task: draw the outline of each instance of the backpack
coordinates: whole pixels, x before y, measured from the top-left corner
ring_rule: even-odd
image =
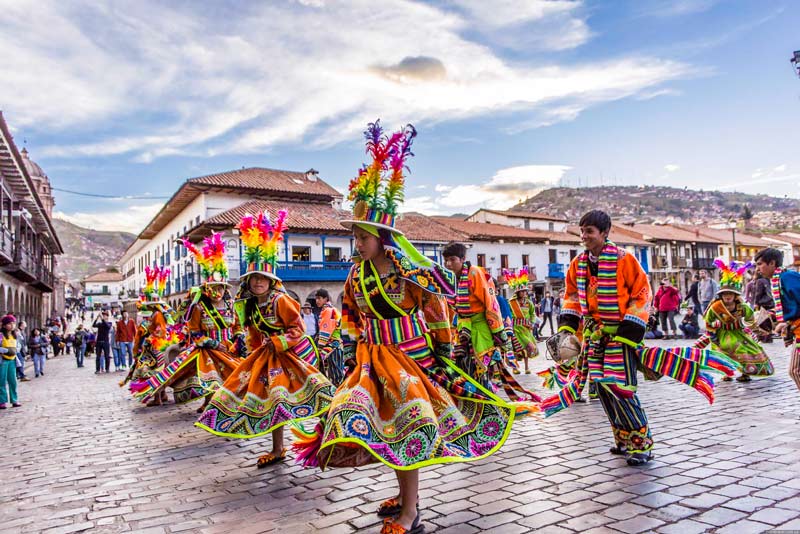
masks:
[[[85,334],[83,330],[80,330],[75,332],[74,337],[73,344],[78,346],[82,345],[84,340]]]

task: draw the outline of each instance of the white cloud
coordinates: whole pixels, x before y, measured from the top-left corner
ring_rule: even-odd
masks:
[[[668,173],[672,173],[678,171],[680,168],[680,166],[676,164],[668,164],[664,166],[664,168]]]
[[[163,206],[164,202],[151,204],[126,206],[127,207],[106,211],[80,212],[69,213],[59,212],[54,212],[54,218],[61,219],[82,227],[98,230],[123,231],[138,234]]]
[[[277,145],[292,143],[322,147],[357,138],[366,122],[380,116],[387,126],[464,119],[505,112],[520,121],[530,121],[530,114],[541,113],[546,119],[529,127],[573,119],[588,106],[656,91],[665,83],[694,73],[687,65],[654,57],[623,56],[562,65],[549,60],[507,63],[495,48],[497,35],[476,39],[484,26],[501,35],[542,35],[542,48],[559,49],[581,45],[589,36],[579,1],[479,2],[456,0],[442,8],[409,0],[385,0],[379,4],[305,0],[295,3],[220,4],[201,12],[188,3],[166,3],[149,0],[127,4],[123,10],[110,0],[103,0],[79,7],[52,0],[7,3],[0,13],[0,46],[5,52],[0,68],[0,98],[17,127],[67,133],[82,142],[49,146],[40,151],[43,156],[103,156],[126,153],[139,163],[174,154],[208,155],[263,152]]]
[[[778,166],[777,166],[772,170],[775,172],[782,172],[786,171],[787,167],[787,164],[782,164]]]
[[[407,199],[406,211],[419,211],[429,214],[450,214],[456,211],[467,212],[483,207],[494,209],[506,209],[546,188],[557,186],[560,180],[571,167],[562,165],[526,165],[498,170],[493,177],[483,184],[466,184],[454,186],[436,185],[434,190],[441,195],[437,197],[427,196]]]

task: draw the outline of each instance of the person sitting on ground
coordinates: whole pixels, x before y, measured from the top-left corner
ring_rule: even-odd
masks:
[[[651,306],[649,318],[647,324],[645,335],[645,339],[662,339],[664,336],[663,332],[659,329],[659,320],[658,313],[654,306]]]
[[[698,316],[694,311],[694,306],[689,305],[687,309],[686,313],[679,327],[685,339],[696,339],[699,335],[700,330],[698,320]]]

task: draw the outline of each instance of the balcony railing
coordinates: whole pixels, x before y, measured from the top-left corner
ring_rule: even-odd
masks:
[[[548,263],[548,278],[557,279],[564,279],[565,277],[566,266],[564,264],[556,263]]]
[[[291,261],[289,262],[279,262],[276,275],[284,281],[308,281],[313,282],[336,281],[345,281],[352,264],[349,262],[319,262]],[[242,273],[246,271],[246,263],[241,261],[240,268]]]
[[[714,260],[710,258],[695,258],[693,261],[693,265],[695,269],[714,269],[715,267]]]
[[[0,264],[5,265],[13,261],[14,253],[14,240],[12,232],[6,226],[0,226]]]

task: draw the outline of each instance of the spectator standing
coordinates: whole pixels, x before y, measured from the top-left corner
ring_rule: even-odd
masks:
[[[121,361],[120,355],[120,351],[116,337],[116,321],[114,321],[109,331],[109,342],[111,351],[113,355],[114,364],[115,368],[115,372],[119,372],[123,369],[124,359]]]
[[[747,270],[747,281],[745,285],[744,293],[743,297],[746,303],[755,309],[755,300],[756,278],[752,270]]]
[[[665,335],[664,339],[673,339],[677,337],[677,329],[674,317],[679,309],[681,300],[678,290],[672,286],[669,280],[665,278],[661,282],[659,289],[656,293],[654,300],[654,304],[659,313],[662,329]]]
[[[82,368],[84,365],[84,358],[86,350],[86,332],[81,323],[77,327],[73,337],[73,344],[75,351],[76,362],[78,368]]]
[[[552,319],[554,311],[554,299],[549,292],[546,292],[544,297],[541,302],[542,324],[539,334],[543,335],[544,326],[549,323],[550,331],[550,335],[553,335],[555,332]]]
[[[123,361],[123,369],[133,365],[133,343],[136,332],[136,325],[134,320],[130,318],[127,311],[123,311],[121,318],[117,323],[116,332],[116,340],[120,348],[121,359],[125,360],[127,352],[127,362]]]
[[[302,305],[301,312],[306,328],[306,334],[313,338],[316,343],[318,330],[318,318],[313,312],[311,304],[307,302]]]
[[[692,279],[692,283],[684,300],[685,301],[689,301],[689,304],[693,305],[696,315],[701,306],[701,303],[699,297],[699,292],[700,278],[696,273]]]
[[[25,343],[25,330],[27,326],[24,321],[21,321],[18,328],[15,328],[14,335],[17,340],[16,360],[17,372],[17,379],[21,382],[27,382],[31,380],[25,374],[25,357],[28,353],[28,347]]]
[[[10,401],[13,407],[20,407],[17,396],[17,384],[15,368],[16,367],[17,345],[17,341],[15,336],[16,320],[14,316],[9,314],[3,317],[0,321],[1,330],[0,345],[0,409],[6,409],[6,403]]]
[[[65,352],[66,356],[71,354],[71,350],[73,346],[73,337],[74,337],[72,333],[67,333],[64,338]]]
[[[44,376],[44,365],[46,358],[46,354],[48,343],[47,339],[38,328],[34,328],[28,341],[27,345],[30,350],[34,363],[35,377]]]
[[[60,356],[62,345],[62,339],[59,330],[54,330],[50,336],[50,343],[52,347],[54,357]]]
[[[700,280],[698,288],[700,303],[700,309],[694,311],[702,316],[710,303],[716,296],[718,289],[718,283],[712,279],[707,270],[700,270]]]
[[[694,306],[689,306],[685,315],[679,327],[681,331],[686,339],[696,339],[699,335],[699,329],[698,316],[694,311]]]
[[[96,370],[95,374],[101,373],[102,371],[109,372],[110,332],[112,324],[109,320],[109,311],[102,311],[94,321],[93,326],[97,331],[95,344],[96,360]]]
[[[24,372],[24,366],[25,360],[28,354],[27,339],[27,332],[26,334],[27,326],[25,321],[20,321],[15,332],[17,340],[16,367],[17,365],[17,378],[21,381],[29,381]]]

